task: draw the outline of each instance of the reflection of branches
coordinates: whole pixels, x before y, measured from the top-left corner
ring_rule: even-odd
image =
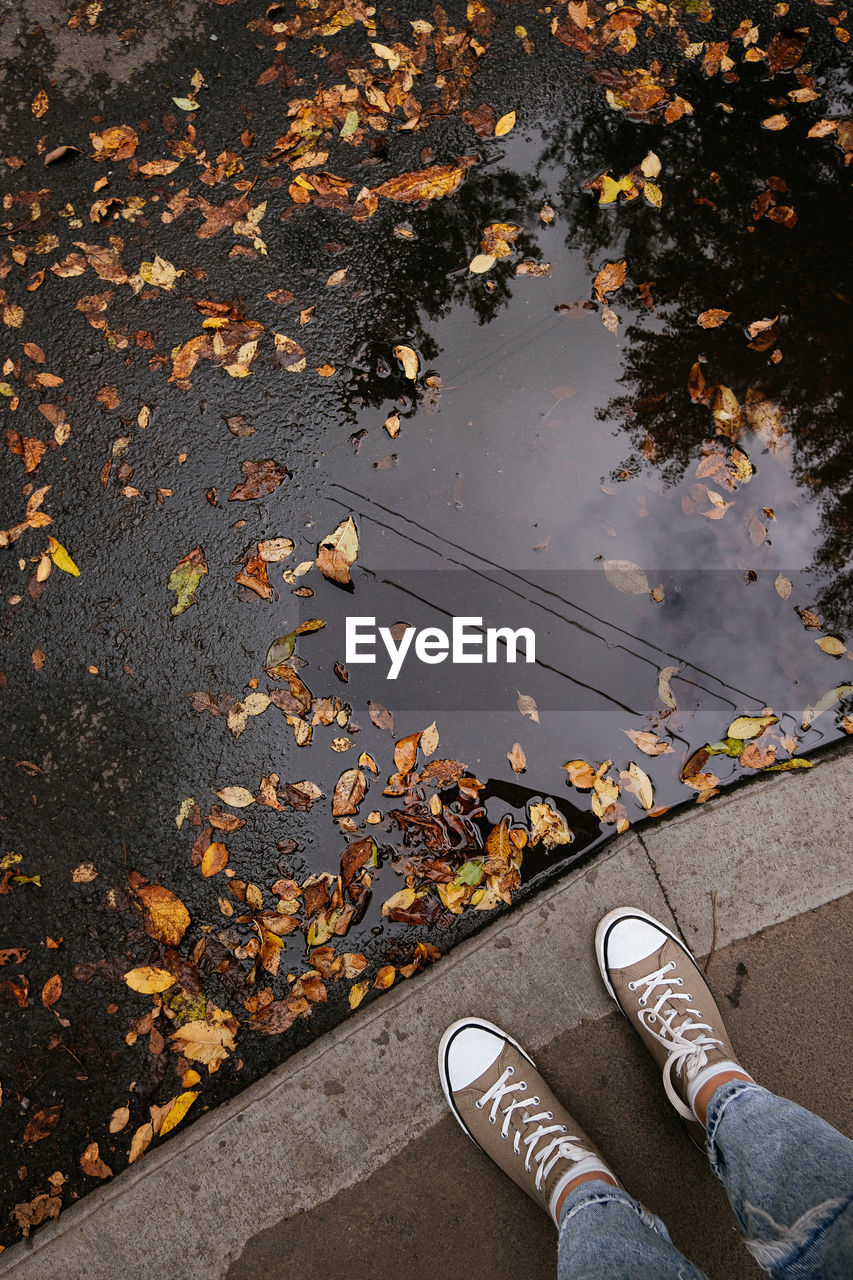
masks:
[[[637,164],[648,147],[661,158],[664,202],[659,214],[637,200],[632,204],[599,208],[573,173],[566,172],[560,195],[572,229],[569,244],[581,243],[592,260],[606,251],[613,256],[615,222],[622,236],[618,255],[626,257],[630,282],[653,282],[654,321],[640,313],[627,328],[622,383],[625,389],[598,412],[601,420],[620,420],[631,449],[617,476],[633,475],[650,466],[670,485],[678,482],[716,428],[706,405],[694,403],[686,387],[690,370],[699,359],[707,382],[728,385],[741,404],[749,387],[777,404],[791,445],[795,479],[819,501],[823,538],[814,566],[834,580],[826,584],[819,602],[828,619],[841,626],[853,620],[850,572],[841,577],[853,554],[853,493],[846,426],[853,400],[853,370],[840,340],[850,329],[851,286],[845,245],[851,212],[850,186],[837,183],[843,158],[815,141],[800,142],[758,128],[767,107],[767,83],[740,83],[730,97],[735,111],[724,118],[706,104],[684,130],[642,129],[592,115],[572,137],[571,154],[587,179],[607,166],[618,176]],[[732,312],[729,322],[711,330],[697,327],[699,313],[714,307]],[[778,324],[751,338],[744,331],[753,321],[778,316]],[[625,289],[614,305],[634,302]],[[756,439],[743,447],[761,449]],[[694,85],[694,100],[704,90]]]

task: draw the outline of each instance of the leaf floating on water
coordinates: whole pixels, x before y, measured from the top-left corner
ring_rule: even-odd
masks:
[[[651,593],[651,586],[643,569],[632,562],[624,560],[608,560],[603,563],[605,575],[610,583],[617,589],[627,594],[640,595],[647,595]]]
[[[792,582],[780,572],[775,579],[774,584],[775,589],[782,599],[786,600],[790,597],[792,590]]]
[[[476,274],[482,274],[489,271],[495,265],[497,260],[493,254],[476,254],[469,264],[469,272]],[[409,376],[417,376],[415,375],[406,375]]]
[[[620,773],[620,781],[624,790],[628,791],[635,795],[645,810],[651,809],[654,797],[652,783],[647,774],[632,761],[627,770]]]
[[[738,739],[744,741],[758,737],[766,728],[778,722],[778,717],[772,713],[758,717],[745,716],[736,718],[728,727],[727,736],[732,739]]]
[[[640,750],[650,756],[672,753],[673,749],[670,743],[658,739],[657,735],[650,731],[622,730]]]
[[[357,557],[359,545],[357,532],[353,517],[349,516],[325,539],[319,544],[316,565],[325,577],[341,584],[347,584],[351,582],[350,570]]]
[[[438,747],[439,743],[439,734],[434,720],[426,729],[421,732],[419,745],[425,759],[434,754]]]
[[[564,817],[545,802],[530,806],[530,818],[531,824],[530,843],[532,847],[542,841],[547,851],[559,846],[571,843],[574,837]]]
[[[667,666],[660,671],[658,679],[658,695],[665,705],[674,710],[678,709],[675,697],[671,687],[671,680],[679,671],[679,666]]]
[[[608,294],[617,291],[624,283],[626,276],[626,260],[616,262],[607,262],[598,272],[594,281],[594,289],[600,301],[606,302]]]
[[[853,684],[841,684],[825,693],[815,704],[807,706],[804,710],[801,723],[804,730],[810,727],[812,722],[853,691]]]
[[[333,816],[338,817],[357,813],[358,807],[366,792],[367,782],[365,775],[360,768],[354,768],[343,771],[335,787],[332,804],[332,810]]]
[[[815,642],[820,649],[825,653],[831,656],[841,656],[847,652],[844,642],[837,637],[833,636],[827,636],[817,639]]]
[[[387,730],[394,733],[394,719],[392,714],[383,705],[373,701],[368,701],[367,705],[370,718],[373,724],[381,730]]]
[[[581,790],[588,790],[594,787],[597,775],[592,766],[584,760],[574,760],[567,763],[562,767],[568,772],[570,784]]]
[[[243,501],[256,499],[270,494],[291,474],[286,467],[272,459],[264,459],[257,461],[244,461],[240,467],[247,478],[234,488],[229,497],[229,501]]]
[[[701,313],[697,318],[697,324],[701,327],[708,329],[718,327],[724,323],[730,316],[732,312],[725,310],[716,308],[712,308]]]
[[[532,696],[524,694],[517,690],[517,708],[522,715],[528,717],[535,723],[540,723],[538,708],[536,703]]]
[[[417,353],[409,346],[402,344],[398,344],[393,349],[395,357],[401,362],[406,377],[413,381],[417,379],[419,368],[419,359]]]
[[[507,758],[514,773],[519,774],[523,773],[526,768],[526,756],[520,743],[515,742],[509,752],[507,752]]]

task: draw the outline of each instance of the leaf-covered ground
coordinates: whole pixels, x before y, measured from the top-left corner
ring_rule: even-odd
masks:
[[[1,863],[4,1133],[0,1242],[12,1242],[390,986],[409,980],[455,942],[616,832],[765,770],[809,768],[808,752],[853,730],[851,672],[850,253],[853,116],[847,9],[833,0],[757,7],[637,3],[365,5],[355,0],[149,4],[141,17],[98,1],[51,17],[27,3],[6,20],[0,273],[3,794]],[[448,625],[451,614],[490,615],[537,627],[537,664],[490,670],[346,668],[343,617],[375,614],[398,646],[408,625]]]

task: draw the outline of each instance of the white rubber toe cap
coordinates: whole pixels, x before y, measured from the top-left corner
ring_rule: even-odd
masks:
[[[439,1069],[442,1085],[450,1102],[450,1093],[466,1088],[483,1074],[496,1061],[506,1043],[512,1044],[533,1065],[531,1060],[512,1037],[493,1024],[483,1019],[469,1017],[453,1023],[443,1034],[439,1047]]]
[[[596,933],[596,951],[600,969],[606,984],[613,994],[608,977],[608,971],[628,968],[658,951],[669,938],[683,946],[679,939],[665,925],[638,908],[618,908],[608,913],[599,923]]]

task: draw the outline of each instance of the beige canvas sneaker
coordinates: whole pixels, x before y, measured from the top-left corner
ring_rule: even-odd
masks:
[[[663,1071],[664,1088],[671,1103],[692,1129],[698,1123],[694,1105],[697,1094],[714,1076],[729,1070],[742,1072],[726,1033],[721,1013],[690,951],[666,926],[637,908],[617,908],[603,917],[596,931],[596,951],[601,974],[611,995],[639,1034]]]
[[[605,1175],[615,1181],[615,1176],[582,1130],[556,1099],[524,1050],[507,1034],[483,1019],[467,1018],[450,1025],[439,1045],[439,1072],[446,1099],[464,1131],[509,1176],[557,1221],[556,1208],[561,1192],[573,1178],[589,1173]]]

